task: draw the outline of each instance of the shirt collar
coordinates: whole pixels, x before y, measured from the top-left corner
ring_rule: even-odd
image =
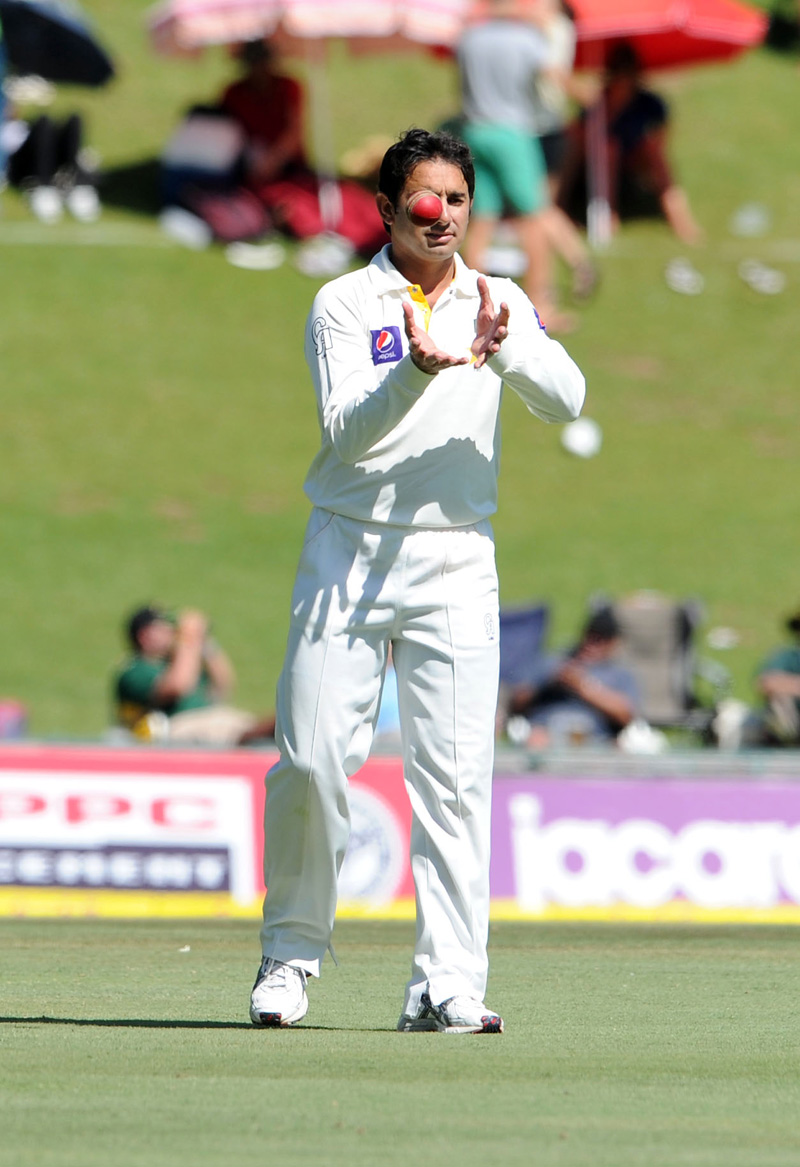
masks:
[[[367,268],[374,290],[378,295],[382,295],[406,291],[410,285],[408,279],[392,264],[389,254],[391,244],[386,244],[378,254],[374,256]],[[454,277],[451,286],[455,294],[469,298],[478,298],[477,281],[478,273],[467,267],[460,256],[456,253]]]

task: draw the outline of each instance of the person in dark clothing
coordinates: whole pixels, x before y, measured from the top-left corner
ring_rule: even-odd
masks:
[[[692,213],[686,193],[675,179],[668,157],[669,112],[665,101],[643,85],[641,64],[634,47],[621,41],[609,54],[603,95],[609,182],[609,197],[613,225],[618,225],[621,207],[625,204],[635,209],[650,207],[660,210],[673,232],[683,243],[699,243],[704,235]],[[568,151],[563,173],[560,200],[565,209],[575,215],[585,204],[589,112],[582,115],[570,126]]]
[[[529,744],[539,749],[549,746],[613,740],[621,730],[639,715],[640,699],[637,683],[632,673],[615,659],[620,644],[620,630],[616,618],[607,610],[592,615],[584,628],[578,644],[568,652],[543,657],[529,682],[516,688],[510,697],[508,714],[525,718],[530,726]]]

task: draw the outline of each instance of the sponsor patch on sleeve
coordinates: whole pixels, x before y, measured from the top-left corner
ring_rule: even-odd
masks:
[[[374,365],[399,361],[403,355],[401,336],[399,327],[394,326],[387,326],[381,329],[371,330],[371,342],[372,360]]]

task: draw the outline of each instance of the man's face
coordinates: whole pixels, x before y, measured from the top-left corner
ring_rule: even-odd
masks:
[[[581,647],[580,657],[583,662],[601,662],[613,658],[619,650],[620,638],[600,638],[593,636],[588,636]]]
[[[138,639],[140,648],[144,655],[155,658],[166,659],[171,653],[174,645],[176,630],[173,623],[164,619],[155,619],[140,630]]]
[[[440,263],[451,259],[464,241],[470,215],[470,200],[466,181],[459,167],[439,158],[419,163],[409,175],[394,208],[385,194],[379,193],[377,197],[379,210],[385,222],[390,223],[393,259],[397,267],[405,260]],[[410,219],[406,210],[409,200],[419,191],[431,191],[439,197],[443,205],[442,214],[437,222],[418,225]]]

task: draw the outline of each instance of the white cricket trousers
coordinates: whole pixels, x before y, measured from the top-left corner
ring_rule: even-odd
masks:
[[[337,880],[350,833],[347,780],[369,757],[390,641],[397,674],[405,782],[412,806],[411,857],[417,908],[416,946],[403,1011],[415,1012],[427,984],[435,1004],[461,993],[483,1000],[487,975],[491,790],[499,658],[497,580],[490,522],[452,529],[422,529],[363,523],[315,507],[310,517],[294,590],[288,649],[278,687],[276,737],[281,757],[267,776],[263,954],[317,975],[331,938],[337,902]]]

